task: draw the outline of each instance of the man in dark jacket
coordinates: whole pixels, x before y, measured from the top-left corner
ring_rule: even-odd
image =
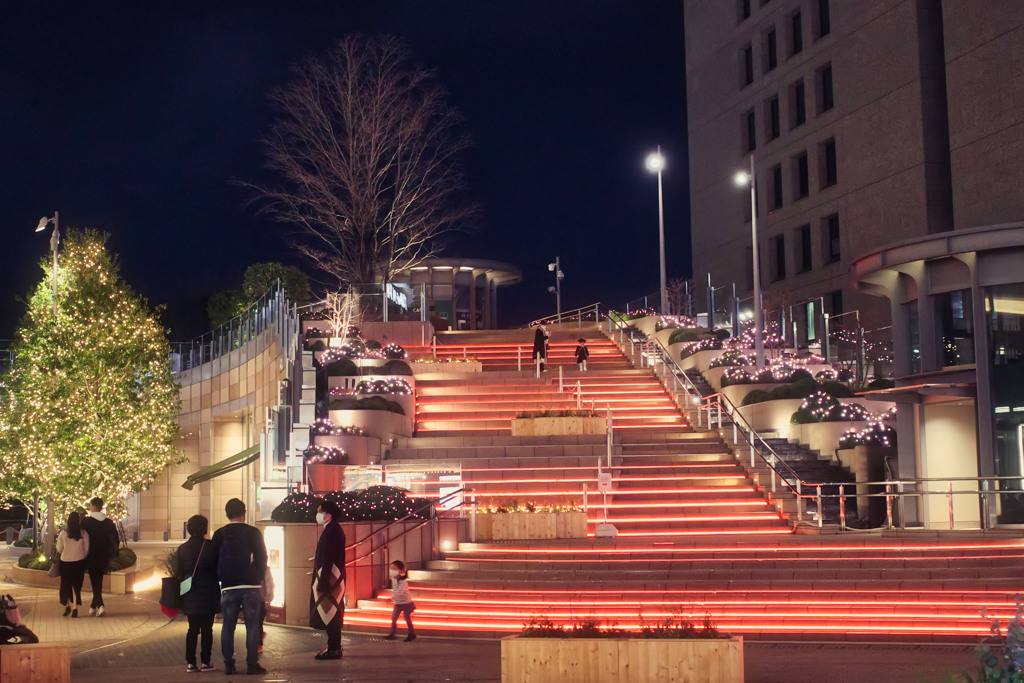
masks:
[[[310,608],[310,627],[325,630],[327,635],[327,649],[314,655],[317,660],[334,660],[342,658],[341,633],[344,616],[344,599],[346,572],[346,539],[339,523],[341,512],[336,503],[324,500],[319,505],[316,518],[323,530],[318,541],[315,555]]]
[[[243,612],[246,631],[247,675],[267,673],[258,662],[258,650],[260,638],[259,616],[262,599],[260,588],[267,570],[267,551],[261,532],[256,528],[245,523],[246,505],[235,497],[227,502],[225,510],[230,523],[215,532],[212,539],[213,549],[218,558],[218,575],[221,586],[221,602],[223,617],[221,636],[221,646],[227,675],[235,673],[234,648],[234,633],[239,613]]]
[[[81,529],[87,533],[90,539],[89,550],[85,559],[85,567],[88,573],[93,593],[89,614],[103,617],[105,610],[102,594],[103,578],[108,569],[111,559],[117,555],[119,544],[119,539],[116,526],[102,511],[104,503],[100,497],[94,497],[90,502],[90,513],[81,520]]]

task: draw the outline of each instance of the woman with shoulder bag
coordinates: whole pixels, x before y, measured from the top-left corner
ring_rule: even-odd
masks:
[[[64,530],[57,536],[56,549],[60,562],[59,570],[60,580],[59,600],[65,608],[63,616],[77,618],[78,608],[82,603],[81,594],[85,573],[85,559],[89,549],[89,534],[81,529],[79,512],[71,512]]]
[[[207,672],[215,670],[211,661],[213,638],[213,625],[215,616],[220,610],[220,591],[217,573],[218,556],[211,544],[205,537],[208,531],[208,519],[201,515],[195,515],[187,521],[186,528],[191,537],[177,549],[175,574],[182,582],[181,611],[187,616],[188,624],[185,648],[187,672]],[[201,664],[197,666],[197,641],[199,641]]]

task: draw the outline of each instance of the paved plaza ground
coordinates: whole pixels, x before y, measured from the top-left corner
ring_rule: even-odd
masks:
[[[76,683],[162,683],[186,678],[183,650],[186,626],[182,616],[170,621],[157,609],[157,590],[105,598],[108,614],[99,619],[85,614],[77,619],[63,618],[55,590],[23,587],[8,580],[10,562],[4,550],[0,551],[0,591],[16,596],[26,624],[45,642],[65,642],[72,650],[72,680]],[[414,643],[387,641],[378,636],[347,633],[343,636],[344,660],[332,662],[313,661],[312,654],[325,646],[320,633],[309,629],[268,625],[263,664],[270,672],[264,677],[246,677],[242,680],[323,682],[330,681],[403,682],[451,681],[500,682],[500,642],[494,638],[481,640],[421,637]],[[948,645],[773,643],[749,641],[744,645],[747,683],[794,683],[811,682],[848,683],[872,681],[963,681],[963,673],[975,674],[976,666],[972,644]],[[219,671],[187,677],[207,680],[224,674],[219,652],[219,624],[215,626],[214,663]],[[244,661],[243,626],[236,633],[236,659]]]

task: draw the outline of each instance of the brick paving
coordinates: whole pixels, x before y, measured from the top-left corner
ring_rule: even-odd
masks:
[[[125,596],[104,596],[109,614],[99,619],[85,614],[77,619],[63,618],[55,590],[21,586],[7,580],[9,563],[5,550],[0,550],[0,592],[16,596],[26,624],[45,642],[65,642],[72,650],[72,680],[76,683],[159,683],[182,680],[185,673],[183,649],[186,626],[182,617],[168,621],[157,608],[158,591],[152,590]],[[415,643],[385,641],[378,636],[344,633],[345,658],[338,662],[313,661],[311,654],[324,646],[323,634],[307,629],[268,625],[263,664],[270,671],[266,677],[249,679],[277,682],[361,681],[366,683],[456,681],[488,683],[500,681],[500,641],[420,637]],[[963,673],[976,674],[973,646],[828,643],[769,643],[748,641],[744,646],[747,683],[841,683],[963,680]],[[223,675],[218,626],[214,630],[214,675]],[[242,626],[236,632],[236,659],[244,650]]]

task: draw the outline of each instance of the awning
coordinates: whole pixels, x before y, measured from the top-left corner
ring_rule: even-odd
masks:
[[[202,469],[187,477],[182,487],[191,491],[195,485],[241,468],[257,460],[260,455],[260,446],[256,445],[242,451],[235,455]]]
[[[976,385],[964,383],[923,383],[918,384],[857,392],[856,396],[879,400],[902,400],[903,402],[918,403],[949,401],[976,397]]]

